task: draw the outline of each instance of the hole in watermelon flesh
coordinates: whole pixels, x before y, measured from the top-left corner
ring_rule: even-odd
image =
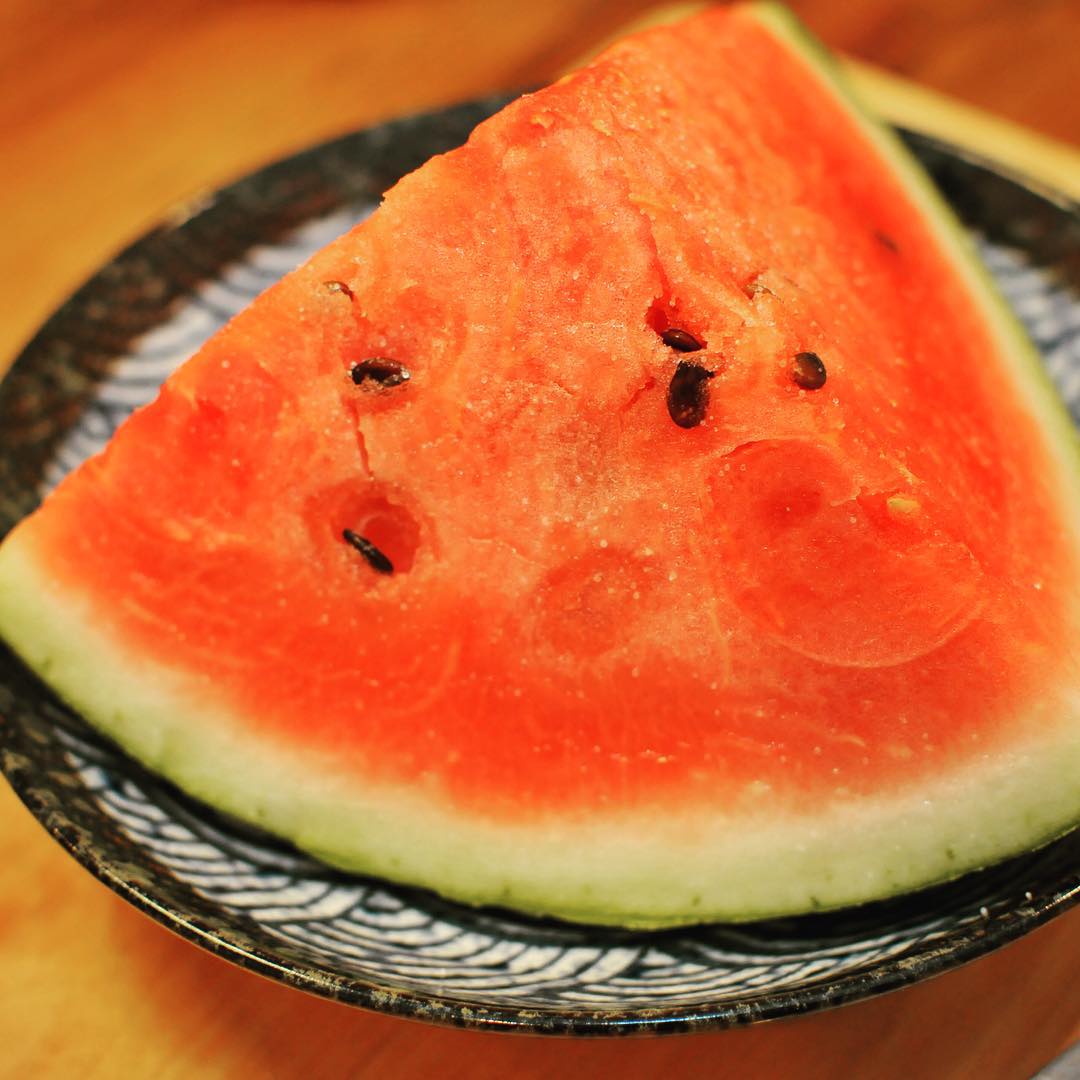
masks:
[[[766,271],[759,271],[754,274],[746,281],[742,287],[742,291],[748,298],[752,300],[762,293],[772,294],[772,290],[762,281]]]
[[[708,344],[699,327],[695,327],[683,316],[678,302],[665,290],[664,294],[654,299],[646,313],[645,321],[647,326],[659,336],[666,347],[682,352],[696,351],[706,348]]]
[[[353,524],[347,527],[367,540],[391,562],[395,574],[407,573],[413,566],[420,539],[420,527],[414,517],[403,507],[381,497],[366,499],[352,516]]]
[[[405,507],[389,498],[384,487],[373,484],[365,486],[354,481],[346,481],[328,487],[310,497],[305,503],[304,517],[310,537],[316,549],[316,564],[327,566],[340,565],[342,560],[357,564],[357,569],[364,569],[362,559],[343,544],[345,530],[363,539],[385,556],[393,566],[395,576],[407,572],[412,568],[420,544],[421,528],[417,518]]]
[[[356,298],[352,290],[346,283],[339,280],[329,280],[322,283],[329,292],[339,293],[347,297],[351,301]]]
[[[654,615],[658,582],[666,580],[655,557],[620,548],[590,548],[580,552],[548,573],[537,588],[532,616],[534,623],[534,643],[537,648],[549,648],[569,666],[579,671],[582,656],[592,660],[617,648],[634,636],[627,629]]]
[[[764,440],[743,445],[727,456],[726,465],[710,482],[716,557],[713,563],[720,582],[737,608],[761,630],[794,651],[827,664],[871,668],[904,663],[936,649],[963,630],[977,616],[985,589],[982,568],[962,539],[948,535],[934,519],[934,511],[909,491],[863,492],[844,461],[829,448],[800,440]]]

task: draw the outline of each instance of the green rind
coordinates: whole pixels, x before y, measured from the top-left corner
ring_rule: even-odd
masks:
[[[367,784],[349,777],[336,761],[262,740],[231,715],[201,679],[139,662],[137,674],[84,599],[55,587],[20,529],[0,549],[0,630],[33,668],[87,717],[145,764],[227,813],[254,822],[339,866],[434,889],[464,902],[502,904],[530,912],[598,923],[659,927],[712,920],[744,920],[859,903],[941,881],[1049,841],[1080,820],[1080,698],[1074,690],[1048,693],[1016,727],[1032,733],[1009,749],[942,771],[907,794],[870,797],[840,796],[811,808],[787,805],[780,793],[748,790],[737,809],[697,805],[668,813],[648,812],[579,816],[548,815],[542,822],[501,824],[460,810],[435,788]],[[753,8],[755,17],[810,66],[867,133],[928,219],[983,313],[1012,369],[1011,383],[1046,427],[1074,537],[1078,535],[1076,434],[1043,374],[1039,359],[970,250],[968,242],[935,190],[894,137],[861,115],[830,74],[831,66],[816,44],[784,9],[764,3]]]
[[[370,784],[346,776],[336,762],[260,739],[230,716],[200,680],[140,663],[138,673],[97,627],[89,606],[54,588],[17,531],[0,551],[0,628],[14,641],[25,661],[135,757],[218,809],[265,828],[337,866],[430,888],[468,904],[496,904],[577,921],[654,928],[714,920],[740,921],[854,904],[940,881],[1052,839],[1070,828],[1080,812],[1080,700],[1047,698],[1029,727],[1040,735],[985,760],[943,773],[906,795],[837,798],[830,804],[787,810],[777,793],[749,791],[738,810],[693,805],[676,811],[549,817],[539,822],[502,824],[460,811],[436,789]]]

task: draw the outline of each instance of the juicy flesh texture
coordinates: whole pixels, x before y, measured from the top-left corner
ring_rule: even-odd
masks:
[[[1076,590],[1077,568],[1040,465],[1041,439],[1000,378],[983,320],[883,164],[869,158],[853,122],[801,62],[747,14],[719,14],[618,47],[592,68],[512,105],[467,144],[402,181],[372,219],[269,292],[214,339],[26,527],[54,577],[100,596],[105,628],[131,650],[194,672],[262,738],[329,753],[360,777],[431,785],[462,808],[503,817],[740,800],[749,790],[798,803],[897,789],[927,773],[973,760],[1016,735],[1026,702],[1062,680],[1065,598]],[[659,338],[668,327],[685,328],[706,346],[689,358],[714,372],[705,422],[687,431],[670,421],[664,396],[680,355]],[[409,383],[384,391],[353,385],[349,365],[368,356],[388,356],[409,368]],[[829,373],[822,390],[800,391],[789,377],[794,354],[815,351]],[[372,540],[397,567],[380,576],[340,536],[346,527]]]

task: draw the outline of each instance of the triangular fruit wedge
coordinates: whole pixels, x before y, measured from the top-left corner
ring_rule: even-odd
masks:
[[[1080,818],[1077,450],[1069,422],[953,221],[907,154],[842,96],[820,52],[781,9],[755,6],[715,11],[626,41],[553,87],[520,99],[392,189],[375,215],[265,293],[168,380],[161,394],[9,536],[0,553],[0,628],[16,650],[93,723],[186,790],[337,864],[479,902],[581,920],[643,926],[776,915],[862,902],[936,882],[1050,840]]]

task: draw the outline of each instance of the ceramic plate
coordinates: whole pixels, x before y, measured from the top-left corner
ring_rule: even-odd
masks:
[[[853,1001],[941,972],[1010,941],[1074,904],[1080,891],[1080,834],[992,869],[908,898],[837,913],[746,925],[645,933],[578,927],[455,905],[425,893],[339,873],[207,810],[148,773],[92,732],[7,652],[0,649],[0,726],[3,771],[26,804],[59,842],[119,894],[177,932],[219,955],[305,990],[372,1009],[464,1026],[582,1034],[677,1031],[736,1025]],[[0,386],[0,534],[5,533],[66,471],[100,447],[130,410],[151,398],[161,380],[230,316],[286,271],[371,210],[384,188],[434,154],[451,148],[502,102],[487,101],[361,131],[276,164],[215,195],[141,240],[104,268],[48,321]],[[1080,217],[1075,206],[1028,188],[945,147],[911,136],[912,143],[974,235],[989,267],[1034,337],[1074,415],[1080,417]]]

